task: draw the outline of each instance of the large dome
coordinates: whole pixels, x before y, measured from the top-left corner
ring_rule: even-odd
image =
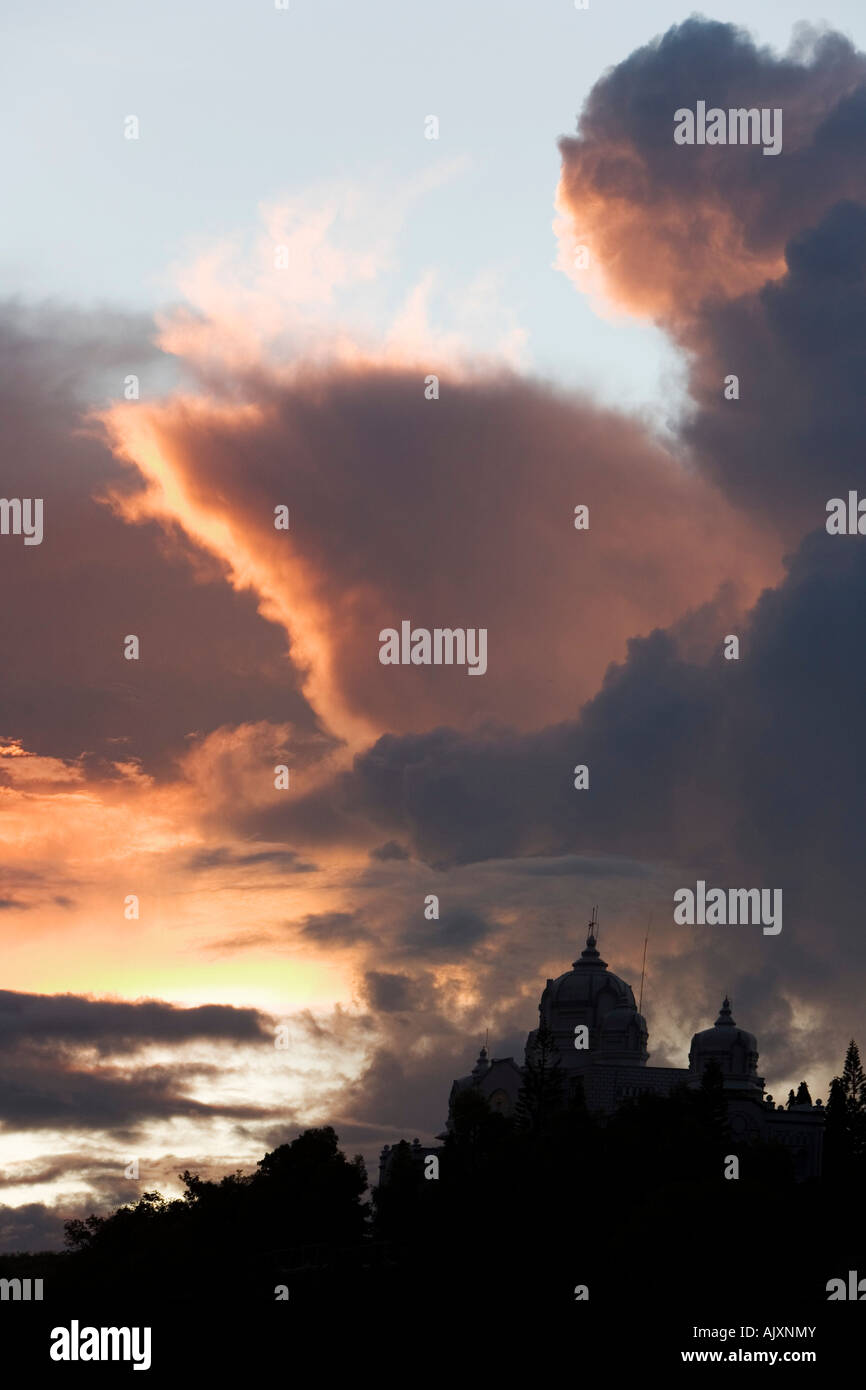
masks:
[[[758,1053],[757,1041],[754,1035],[736,1025],[732,1015],[730,1001],[725,997],[715,1025],[694,1035],[689,1054],[690,1079],[693,1084],[702,1079],[708,1062],[713,1061],[720,1067],[726,1090],[763,1090],[763,1080],[757,1076]]]
[[[613,1061],[643,1064],[647,1059],[647,1028],[644,1020],[638,1012],[631,986],[609,971],[597,948],[594,922],[590,927],[585,949],[569,971],[554,979],[548,979],[539,1004],[539,1025],[549,1031],[565,1066],[569,1069],[582,1069],[592,1062]],[[575,1029],[582,1025],[588,1029],[588,1049],[575,1048]],[[536,1030],[529,1034],[527,1052],[535,1047]]]

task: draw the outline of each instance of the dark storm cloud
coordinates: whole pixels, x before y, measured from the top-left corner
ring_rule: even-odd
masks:
[[[576,726],[568,723],[528,735],[499,727],[468,734],[448,728],[401,737],[386,735],[355,760],[354,770],[343,779],[344,796],[351,808],[381,826],[392,828],[410,840],[413,854],[436,867],[516,855],[565,853],[573,844],[568,748]]]
[[[273,930],[261,931],[254,930],[215,940],[208,945],[213,949],[224,951],[234,951],[256,948],[267,944],[276,948],[291,945],[299,937],[324,949],[350,946],[375,940],[374,936],[355,913],[335,911],[321,914],[309,914],[298,922],[286,921]]]
[[[83,1220],[92,1210],[92,1205],[86,1204],[72,1208],[69,1204],[59,1207],[50,1206],[43,1203],[27,1203],[13,1207],[0,1204],[0,1254],[23,1252],[35,1253],[40,1251],[62,1249],[64,1242],[64,1222],[75,1217]],[[3,1277],[15,1277],[16,1271],[3,1271]]]
[[[367,998],[372,1009],[377,1012],[392,1013],[406,1012],[413,1007],[413,1002],[416,996],[415,981],[406,974],[369,971],[364,974],[364,985]]]
[[[732,499],[791,545],[824,521],[826,500],[858,485],[866,410],[862,390],[866,317],[866,59],[841,35],[801,30],[787,57],[776,57],[733,26],[693,18],[633,54],[595,85],[575,136],[562,140],[562,199],[576,235],[590,242],[610,292],[629,306],[652,314],[688,351],[690,366],[689,388],[696,407],[682,432],[697,465]],[[782,153],[767,158],[759,147],[678,145],[673,140],[674,110],[694,107],[699,99],[709,107],[782,109],[784,137]],[[723,384],[730,373],[739,377],[740,399],[725,400]]]
[[[0,1126],[12,1130],[63,1129],[78,1132],[88,1128],[110,1131],[120,1136],[134,1137],[145,1122],[180,1117],[192,1120],[220,1116],[250,1119],[263,1114],[262,1108],[250,1105],[206,1104],[185,1093],[184,1085],[207,1075],[218,1076],[221,1069],[183,1065],[120,1070],[104,1066],[97,1070],[77,1069],[60,1058],[29,1056],[23,1052],[6,1057],[0,1065]]]
[[[401,938],[401,945],[412,953],[428,959],[443,956],[450,960],[456,961],[473,954],[474,948],[495,933],[498,928],[479,913],[464,909],[447,909],[442,911],[438,920],[425,918],[419,907],[418,917],[406,927]]]
[[[406,860],[410,858],[409,852],[395,841],[391,840],[369,851],[370,858],[384,862],[396,860]]]
[[[257,719],[286,720],[312,728],[310,710],[298,692],[283,631],[259,617],[253,595],[232,590],[220,565],[192,548],[179,530],[170,537],[156,525],[130,526],[97,500],[110,488],[126,489],[129,476],[84,422],[84,407],[108,393],[121,397],[126,373],[142,372],[143,401],[163,359],[147,341],[147,325],[140,319],[100,311],[89,314],[51,309],[25,311],[8,303],[0,309],[0,411],[4,424],[3,496],[41,497],[45,503],[43,544],[24,548],[21,539],[4,538],[0,550],[0,585],[17,598],[0,615],[0,649],[16,656],[2,665],[2,736],[19,739],[32,750],[75,759],[87,749],[83,767],[106,775],[105,761],[140,757],[148,771],[165,770],[192,731]],[[123,660],[123,637],[131,632],[141,639],[141,660]]]
[[[600,694],[584,708],[581,720],[526,736],[496,730],[473,735],[441,730],[402,739],[388,737],[357,759],[348,790],[355,803],[409,841],[418,857],[442,866],[484,858],[574,853],[639,854],[673,866],[666,872],[671,894],[689,873],[733,884],[774,884],[784,888],[789,914],[778,949],[788,955],[798,931],[805,932],[801,969],[813,971],[818,925],[827,914],[826,937],[836,954],[825,987],[843,950],[862,962],[864,951],[858,913],[865,887],[862,855],[862,768],[866,763],[866,725],[861,717],[866,663],[863,635],[866,549],[855,539],[816,533],[805,540],[779,590],[767,591],[740,632],[740,661],[724,661],[721,642],[703,665],[683,657],[675,630],[632,641],[629,661],[610,670]],[[590,790],[574,790],[571,769],[578,761],[590,767]]]
[[[214,1004],[187,1009],[152,1000],[135,1003],[90,1000],[71,995],[39,996],[1,991],[0,996],[0,1125],[12,1129],[81,1129],[93,1127],[132,1135],[143,1121],[181,1116],[200,1119],[219,1114],[239,1118],[262,1114],[255,1106],[208,1105],[188,1095],[188,1086],[222,1075],[221,1065],[183,1062],[157,1066],[116,1066],[116,1057],[156,1043],[179,1046],[188,1041],[208,1039],[214,1043],[249,1044],[272,1038],[264,1017],[254,1010]]]
[[[111,1176],[116,1181],[118,1165],[95,1161],[92,1152],[73,1150],[18,1164],[0,1174],[0,1188],[22,1185],[36,1185],[53,1182],[74,1172],[80,1183],[94,1184]]]
[[[300,923],[301,935],[322,946],[345,946],[372,939],[372,934],[355,913],[343,912],[333,912],[307,915]]]
[[[787,275],[753,295],[707,309],[702,318],[702,361],[691,383],[700,409],[684,431],[697,457],[722,488],[744,506],[760,509],[769,527],[780,530],[788,539],[825,523],[827,501],[856,489],[866,494],[862,445],[866,432],[866,400],[862,387],[866,365],[866,205],[846,201],[835,205],[816,226],[798,234],[786,247]],[[724,401],[720,385],[729,371],[740,376],[740,400]],[[863,115],[864,156],[866,160],[866,119]]]
[[[737,292],[779,254],[790,237],[823,215],[840,199],[861,196],[866,188],[863,165],[866,59],[841,35],[801,29],[788,55],[780,59],[733,25],[692,18],[635,52],[595,84],[580,118],[578,135],[561,139],[565,204],[596,234],[598,254],[610,265],[621,293],[634,295],[638,304],[656,305],[677,321],[699,309],[703,299]],[[783,112],[783,151],[768,158],[759,146],[677,145],[673,139],[675,109],[694,108],[700,99],[710,108],[780,108]]]
[[[267,850],[245,853],[226,847],[216,847],[198,852],[189,857],[189,868],[193,870],[240,866],[269,866],[288,874],[313,872],[318,867],[314,864],[302,861],[293,850]]]
[[[471,1046],[462,1045],[462,1057],[452,1043],[452,1049],[422,1058],[407,1058],[404,1051],[385,1047],[378,1050],[358,1080],[347,1091],[345,1100],[354,1115],[374,1118],[382,1125],[380,1143],[395,1143],[394,1130],[402,1137],[417,1135],[428,1143],[446,1122],[450,1084],[449,1071],[456,1077],[469,1071],[475,1060]]]
[[[552,877],[648,879],[653,872],[648,865],[614,856],[592,858],[573,855],[564,855],[550,859],[540,858],[532,860],[517,861],[512,865],[503,865],[503,871],[507,873],[511,869],[522,876],[543,878]]]
[[[22,1046],[37,1048],[48,1046],[71,1047],[93,1046],[100,1052],[129,1052],[151,1043],[176,1043],[205,1038],[217,1041],[254,1042],[270,1036],[266,1018],[256,1010],[219,1004],[185,1008],[154,1000],[131,1003],[111,1000],[94,1000],[74,995],[40,995],[0,991],[0,1049]]]

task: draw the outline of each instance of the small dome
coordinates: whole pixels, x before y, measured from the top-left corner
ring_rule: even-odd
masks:
[[[763,1084],[757,1073],[758,1054],[757,1041],[753,1034],[737,1026],[732,1016],[730,1001],[726,996],[714,1026],[693,1035],[689,1056],[689,1068],[693,1082],[702,1078],[708,1062],[713,1061],[719,1066],[727,1089],[762,1088]]]

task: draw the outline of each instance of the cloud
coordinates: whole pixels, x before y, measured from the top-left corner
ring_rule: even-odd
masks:
[[[369,851],[370,858],[384,862],[395,860],[406,860],[410,857],[408,851],[402,846],[395,841],[391,840]]]
[[[401,942],[410,949],[414,955],[420,953],[429,959],[439,957],[455,962],[474,952],[474,948],[494,934],[497,928],[481,914],[467,909],[454,908],[443,911],[438,919],[427,919],[420,914],[406,927]]]
[[[691,381],[697,407],[684,432],[704,471],[734,500],[762,518],[764,525],[792,545],[805,533],[825,524],[828,499],[847,495],[860,484],[862,441],[866,427],[866,404],[859,386],[864,368],[863,335],[866,324],[866,205],[843,200],[791,239],[785,251],[786,273],[756,294],[708,310],[702,320],[703,347]],[[740,400],[724,401],[718,385],[729,370],[739,373]],[[864,106],[861,137],[866,151],[866,110]]]
[[[257,227],[225,236],[174,268],[174,278],[182,303],[159,315],[161,349],[196,364],[204,373],[223,370],[239,373],[287,354],[310,361],[355,365],[376,354],[395,364],[435,343],[437,356],[465,355],[471,340],[471,311],[482,307],[488,324],[498,318],[502,343],[516,353],[523,335],[495,294],[491,269],[462,291],[462,312],[452,327],[433,333],[428,319],[434,277],[428,270],[410,290],[395,315],[382,282],[394,265],[397,241],[406,213],[428,193],[468,170],[467,160],[441,160],[402,182],[398,191],[376,180],[323,180],[316,186],[259,206]],[[381,326],[386,304],[392,323],[384,335]]]
[[[17,767],[4,757],[3,774],[52,776],[67,762],[66,778],[119,777],[114,765],[120,755],[159,775],[169,773],[190,732],[264,718],[312,729],[312,716],[297,687],[281,629],[257,616],[255,600],[224,583],[224,568],[190,545],[179,529],[125,526],[99,498],[128,486],[128,476],[86,423],[87,404],[120,396],[127,372],[139,371],[145,398],[154,384],[167,385],[163,358],[147,339],[153,327],[139,316],[43,308],[26,310],[7,301],[0,308],[0,406],[5,424],[4,496],[40,496],[44,502],[43,544],[25,548],[16,537],[5,537],[0,548],[0,583],[17,598],[0,613],[0,643],[16,657],[4,670],[3,741],[22,741],[32,760]],[[128,632],[140,636],[140,662],[123,659],[123,639]]]
[[[302,862],[294,851],[283,849],[272,849],[243,853],[226,846],[217,846],[199,851],[190,856],[189,867],[194,871],[216,868],[244,866],[259,866],[272,867],[282,873],[292,874],[313,872],[317,868],[314,864]]]
[[[758,48],[737,26],[692,17],[631,55],[595,84],[581,116],[578,135],[559,141],[564,163],[558,198],[574,242],[588,244],[605,290],[631,312],[652,314],[675,326],[702,310],[705,302],[734,298],[757,289],[781,271],[784,245],[807,221],[820,218],[838,199],[862,195],[866,184],[861,158],[851,156],[861,145],[866,61],[842,35],[801,27],[786,58]],[[678,145],[673,140],[675,110],[695,107],[697,100],[722,109],[762,107],[783,109],[783,155],[767,158],[759,147]]]
[[[326,946],[345,946],[372,939],[372,935],[354,913],[344,912],[309,914],[300,924],[301,934],[319,945]]]
[[[712,620],[718,636],[711,655],[703,662],[688,660],[688,623],[683,642],[676,627],[631,640],[626,662],[610,667],[601,690],[584,708],[580,719],[525,734],[495,725],[472,733],[451,729],[381,739],[343,776],[342,791],[352,810],[405,837],[417,857],[437,866],[495,858],[594,852],[687,860],[700,853],[721,855],[724,847],[754,859],[759,845],[790,843],[798,856],[810,846],[844,865],[855,848],[856,760],[846,757],[861,739],[855,713],[857,648],[851,644],[866,565],[861,548],[818,532],[805,540],[781,586],[765,593],[740,630],[741,660],[731,663],[723,659],[724,614]],[[579,761],[590,767],[590,788],[584,796],[573,787],[572,766]]]
[[[129,993],[150,970],[181,997],[269,999],[290,1019],[291,1049],[275,1053],[272,1021],[260,1009],[11,992],[0,995],[5,1142],[35,1132],[50,1151],[30,1177],[67,1185],[53,1132],[129,1139],[159,1130],[162,1156],[176,1152],[175,1122],[213,1155],[226,1132],[245,1152],[312,1119],[332,1119],[365,1145],[442,1127],[450,1078],[468,1071],[488,1026],[496,1053],[520,1056],[547,970],[558,974],[580,950],[579,922],[598,899],[610,965],[637,982],[647,918],[653,917],[646,996],[654,1060],[683,1065],[690,1033],[716,1016],[720,984],[733,989],[738,1021],[755,1031],[774,1088],[793,1070],[838,1069],[840,1045],[858,1025],[862,974],[860,809],[863,553],[857,541],[821,531],[825,498],[856,486],[862,428],[865,61],[839,36],[803,37],[779,60],[730,27],[691,20],[617,66],[593,91],[577,137],[563,141],[563,244],[586,236],[601,290],[629,312],[654,315],[688,362],[690,397],[678,436],[663,443],[638,421],[427,337],[424,286],[381,351],[339,323],[339,297],[356,276],[386,272],[394,238],[387,214],[370,247],[354,248],[334,208],[301,202],[269,214],[266,237],[283,236],[297,258],[281,299],[257,260],[249,299],[231,248],[191,271],[189,314],[163,322],[161,355],[140,319],[8,310],[0,341],[12,444],[8,491],[44,493],[48,529],[43,547],[0,546],[0,576],[21,601],[4,609],[2,641],[17,657],[5,677],[0,788],[7,838],[3,930],[18,972],[80,972]],[[785,930],[774,940],[744,929],[677,930],[671,919],[673,889],[698,878],[784,889]],[[699,100],[784,107],[784,153],[673,146],[672,109]],[[416,625],[487,626],[489,673],[379,664],[378,632],[408,617]],[[126,893],[137,892],[144,907],[134,940],[117,932]],[[130,361],[148,385],[139,402],[116,403]],[[95,1192],[111,1190],[98,1156],[80,1165]],[[124,633],[142,636],[142,662],[119,665]],[[48,1232],[56,1216],[34,1204],[20,1224]],[[742,640],[738,663],[721,656],[729,632]],[[428,892],[441,896],[440,921],[422,916]],[[291,530],[274,530],[274,506],[290,507]],[[590,530],[573,529],[576,504],[590,507]],[[722,380],[739,375],[740,400],[725,401]],[[440,376],[439,400],[424,399],[427,372]],[[575,764],[590,767],[589,790],[574,789]],[[291,768],[290,789],[274,786],[275,764]],[[102,399],[101,426],[81,408]],[[308,350],[323,311],[321,352]]]
[[[369,971],[364,976],[365,991],[371,1007],[375,1010],[388,1013],[408,1011],[412,1006],[412,1000],[415,993],[415,982],[408,976],[404,974]]]
[[[440,399],[424,399],[424,370],[366,365],[353,368],[263,367],[231,381],[209,378],[207,393],[112,408],[103,418],[113,449],[137,470],[114,509],[130,522],[157,520],[171,533],[180,525],[191,542],[218,558],[235,589],[255,591],[262,615],[284,627],[306,697],[329,732],[358,749],[379,733],[446,723],[468,726],[491,714],[525,728],[568,715],[595,690],[609,661],[623,656],[627,637],[675,620],[692,602],[711,599],[722,584],[737,583],[746,602],[778,573],[781,552],[634,421],[502,370],[443,372]],[[381,666],[379,632],[407,619],[417,626],[486,627],[488,672],[475,680],[459,667]],[[274,529],[275,507],[290,508],[291,530]],[[590,530],[574,529],[576,506],[590,507]]]
[[[75,1217],[82,1219],[91,1212],[91,1207],[85,1203],[80,1210],[69,1210],[68,1205],[62,1208],[42,1203],[27,1203],[15,1206],[0,1205],[0,1254],[9,1254],[19,1252],[35,1252],[52,1249],[62,1249],[64,1240],[64,1222]]]
[[[692,18],[632,54],[595,85],[575,136],[561,139],[562,174],[558,195],[561,263],[578,285],[598,290],[631,313],[650,314],[685,350],[690,400],[680,432],[696,468],[761,525],[768,552],[778,537],[790,548],[824,521],[826,501],[857,485],[866,412],[860,387],[866,295],[866,58],[839,34],[800,27],[786,57],[776,57],[734,26]],[[673,112],[700,101],[722,108],[782,109],[783,152],[768,159],[758,147],[675,145]],[[592,251],[592,276],[572,267],[573,244],[586,243]],[[739,400],[726,399],[723,388],[731,373],[739,380]]]
[[[69,994],[52,996],[20,993],[2,990],[0,994],[0,1041],[5,1049],[21,1043],[36,1047],[48,1044],[70,1046],[92,1045],[102,1052],[127,1052],[142,1046],[146,1042],[178,1042],[202,1038],[251,1042],[270,1036],[264,1016],[254,1009],[217,1004],[185,1009],[153,999],[134,1002],[89,999]]]
[[[201,1075],[199,1067],[187,1068],[180,1064],[170,1067],[114,1068],[103,1066],[97,1071],[80,1070],[47,1060],[33,1062],[19,1055],[12,1066],[7,1058],[0,1068],[0,1125],[7,1130],[67,1130],[78,1132],[89,1127],[131,1135],[146,1121],[179,1117],[191,1120],[220,1116],[249,1119],[268,1112],[263,1107],[249,1104],[207,1103],[193,1098],[183,1084]]]

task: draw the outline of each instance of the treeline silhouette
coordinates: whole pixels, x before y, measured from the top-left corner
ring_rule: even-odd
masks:
[[[826,1281],[866,1267],[862,1194],[866,1180],[866,1079],[853,1041],[827,1103],[823,1178],[796,1184],[788,1151],[775,1144],[742,1145],[728,1134],[721,1073],[710,1065],[699,1089],[634,1097],[608,1118],[589,1113],[580,1093],[567,1099],[561,1065],[542,1035],[538,1052],[527,1068],[514,1117],[494,1112],[474,1087],[458,1093],[436,1176],[405,1140],[391,1152],[388,1180],[369,1195],[364,1160],[345,1156],[332,1126],[312,1128],[266,1155],[251,1174],[238,1172],[214,1182],[183,1172],[184,1196],[169,1201],[154,1191],[111,1214],[68,1222],[66,1252],[0,1258],[0,1275],[43,1275],[53,1296],[84,1299],[94,1306],[122,1291],[134,1304],[277,1303],[285,1297],[294,1311],[347,1307],[373,1310],[443,1306],[466,1310],[536,1306],[581,1317],[575,1289],[586,1285],[593,1316],[642,1308],[653,1317],[688,1321],[689,1310],[731,1325],[736,1312],[753,1323],[777,1308],[789,1324],[826,1302]],[[740,1156],[740,1179],[725,1180],[725,1155]]]

